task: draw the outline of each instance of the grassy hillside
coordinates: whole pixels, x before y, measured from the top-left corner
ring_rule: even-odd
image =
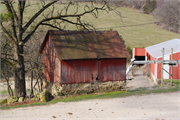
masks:
[[[180,38],[179,34],[167,31],[167,30],[162,29],[158,26],[154,24],[153,23],[154,19],[153,16],[152,16],[145,14],[140,13],[138,10],[136,10],[129,8],[119,8],[119,9],[121,12],[122,16],[122,20],[118,17],[112,12],[108,14],[104,12],[105,13],[101,13],[99,19],[98,18],[96,22],[95,19],[92,23],[98,28],[114,28],[112,29],[118,31],[121,36],[122,34],[122,36],[125,41],[126,45],[132,47],[130,48],[137,47],[146,47],[152,45],[169,40],[176,38]],[[106,30],[104,29],[99,29],[102,30]]]
[[[159,43],[165,41],[176,38],[180,38],[179,34],[178,34],[162,29],[158,26],[154,24],[153,23],[154,19],[152,16],[145,14],[140,13],[138,10],[136,10],[129,8],[118,8],[117,10],[121,12],[121,17],[117,16],[114,12],[110,12],[108,13],[104,11],[99,13],[99,18],[97,19],[93,18],[92,15],[87,15],[83,17],[83,19],[94,25],[99,31],[109,30],[111,28],[116,31],[118,31],[125,41],[126,45],[132,47],[130,48],[137,47],[145,47]],[[25,15],[24,13],[25,19],[23,20],[27,20],[38,10],[37,1],[33,1],[33,5],[29,7],[25,10]],[[65,5],[59,4],[55,4],[56,11],[61,9]],[[2,4],[0,7],[1,13],[5,11],[6,9]],[[74,9],[72,6],[69,10],[69,13],[73,13]],[[76,29],[76,28],[70,25],[68,29]],[[47,29],[42,29],[45,31],[52,28],[45,28]],[[80,6],[79,11],[80,13],[82,9]],[[38,23],[38,20],[34,21]]]

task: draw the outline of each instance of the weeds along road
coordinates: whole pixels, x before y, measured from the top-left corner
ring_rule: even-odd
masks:
[[[39,106],[20,108],[11,109],[5,110],[1,110],[0,116],[1,120],[36,120],[52,120],[56,119],[61,120],[72,120],[77,119],[84,120],[88,119],[89,120],[95,119],[100,120],[126,120],[142,119],[149,120],[179,120],[180,118],[180,91],[175,92],[163,93],[158,94],[140,95],[131,96],[122,98],[100,99],[91,100],[75,102],[68,102],[66,103],[60,102],[56,104],[49,105],[43,106]]]

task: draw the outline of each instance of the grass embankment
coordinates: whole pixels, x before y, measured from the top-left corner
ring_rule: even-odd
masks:
[[[173,80],[173,84],[175,84],[180,85],[180,80],[175,80],[177,79]],[[163,81],[170,82],[172,81],[169,79]]]
[[[168,87],[154,87],[153,89],[143,88],[139,88],[135,90],[125,91],[120,91],[108,92],[101,94],[97,94],[81,95],[73,97],[68,97],[60,99],[58,98],[52,100],[46,103],[40,102],[34,103],[23,105],[13,106],[9,106],[1,108],[2,109],[6,109],[22,107],[32,106],[39,105],[43,105],[54,104],[58,102],[72,102],[86,100],[98,99],[113,98],[117,98],[130,96],[135,95],[142,95],[154,93],[162,93],[178,91],[180,90],[180,85],[179,80],[173,80],[173,83],[177,85],[178,86]]]

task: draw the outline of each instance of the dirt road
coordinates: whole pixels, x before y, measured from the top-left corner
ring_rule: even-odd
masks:
[[[133,74],[129,73],[128,78],[133,78],[130,82],[128,79],[127,83],[127,87],[129,91],[130,90],[136,89],[141,87],[145,87],[150,88],[153,86],[153,81],[148,78],[147,75],[143,75],[143,71],[142,67],[140,69],[139,67],[135,74],[137,75],[133,76],[131,75]]]
[[[94,119],[101,120],[107,119],[105,120],[132,120],[136,119],[155,120],[179,120],[180,118],[180,91],[176,92],[168,93],[154,94],[137,96],[133,96],[122,98],[106,99],[86,100],[88,101],[72,102],[66,103],[60,102],[56,104],[43,106],[36,106],[32,107],[20,108],[5,110],[1,110],[0,112],[0,116],[1,120],[36,120],[56,120],[54,119],[61,120],[72,120],[76,119],[85,120],[90,120]]]

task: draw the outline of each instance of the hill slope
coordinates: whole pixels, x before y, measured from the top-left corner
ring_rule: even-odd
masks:
[[[121,8],[116,9],[121,12],[121,17],[117,16],[114,12],[110,12],[108,13],[104,11],[99,13],[99,15],[98,19],[93,18],[92,15],[87,15],[83,17],[83,19],[94,25],[99,31],[110,30],[112,27],[112,30],[118,31],[118,33],[122,36],[125,41],[126,45],[132,47],[130,48],[137,47],[146,47],[152,45],[169,40],[176,38],[180,38],[179,34],[167,31],[167,30],[162,29],[158,26],[154,24],[153,23],[154,19],[153,16],[152,16],[145,14],[140,13],[139,10],[137,10],[130,8],[125,8],[121,7]],[[25,8],[24,16],[25,16],[24,20],[28,20],[38,9],[36,2],[38,1],[32,1],[33,5],[32,5],[26,9]],[[55,7],[56,10],[59,10],[64,7],[64,4],[56,4]],[[69,13],[71,13],[71,14],[76,10],[72,7],[69,8]],[[1,6],[1,13],[5,11],[6,11],[6,9],[2,4]],[[68,28],[69,27],[68,29],[77,29],[69,24]],[[45,32],[52,28],[47,28],[42,30]],[[81,11],[83,8],[80,7],[78,12],[82,12]],[[38,22],[38,20],[35,21]]]
[[[180,38],[179,34],[171,32],[168,31],[160,28],[161,27],[154,24],[153,25],[154,17],[149,15],[140,13],[138,10],[136,10],[129,8],[119,8],[118,10],[121,12],[122,16],[122,22],[120,18],[115,15],[115,13],[111,12],[108,14],[104,12],[105,13],[101,13],[99,19],[98,17],[97,21],[90,20],[94,22],[92,22],[96,27],[97,28],[106,28],[104,29],[98,29],[101,30],[107,30],[110,28],[117,31],[122,36],[125,41],[126,45],[132,47],[130,48],[137,47],[145,47],[149,46],[162,42],[176,38]]]

